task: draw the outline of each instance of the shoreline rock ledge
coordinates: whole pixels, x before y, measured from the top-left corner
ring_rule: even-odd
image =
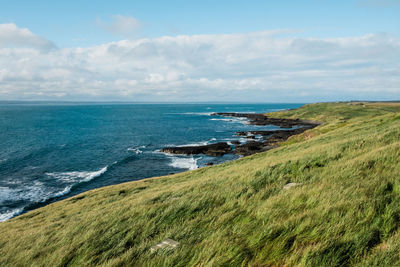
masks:
[[[247,118],[249,124],[258,126],[273,125],[278,126],[281,128],[287,128],[284,130],[270,130],[244,131],[236,132],[236,136],[243,136],[249,139],[247,143],[242,143],[237,140],[230,143],[235,145],[234,151],[231,146],[224,142],[217,143],[200,146],[188,146],[166,147],[161,150],[163,152],[173,154],[192,155],[199,154],[203,154],[211,156],[221,156],[230,153],[234,153],[238,155],[247,156],[275,148],[281,142],[286,141],[291,135],[296,135],[320,125],[318,122],[308,121],[297,119],[271,118],[263,114],[243,113],[212,113],[211,116],[238,117]],[[256,135],[261,136],[261,140],[254,141]]]
[[[273,125],[278,126],[282,128],[291,128],[294,126],[307,126],[316,127],[321,123],[314,122],[298,119],[276,118],[269,117],[264,114],[260,113],[245,113],[223,112],[215,112],[209,116],[218,116],[231,117],[246,118],[249,120],[249,124],[254,125],[262,126],[269,125]]]
[[[219,143],[197,146],[182,146],[168,147],[162,148],[161,152],[173,154],[192,155],[199,154],[203,154],[211,156],[221,156],[225,154],[230,153],[232,152],[232,148],[225,142],[219,142]]]

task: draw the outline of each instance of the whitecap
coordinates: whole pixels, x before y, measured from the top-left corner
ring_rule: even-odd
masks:
[[[40,202],[45,200],[51,196],[51,192],[45,192],[44,189],[43,184],[37,181],[35,181],[33,185],[26,185],[18,188],[0,187],[0,204],[3,204],[8,201],[27,201]]]
[[[227,118],[212,118],[208,120],[215,121],[222,121],[235,123],[239,123],[247,125],[249,124],[249,120],[247,118],[237,117],[231,117]]]
[[[207,145],[218,139],[214,138],[211,138],[210,140],[197,142],[196,143],[192,143],[181,145],[176,145],[176,147],[183,147],[196,146],[200,146]]]
[[[51,176],[55,178],[64,182],[79,182],[77,183],[83,182],[87,182],[101,175],[107,171],[108,166],[106,166],[101,169],[97,171],[90,172],[86,171],[82,171],[64,172],[60,172],[46,173],[46,175]]]
[[[242,143],[243,145],[243,143],[247,143],[249,140],[249,138],[242,138],[244,137],[240,138],[239,139],[238,141]]]
[[[189,157],[185,157],[173,156],[175,157],[171,157],[171,161],[169,165],[175,168],[193,170],[198,168],[197,162],[200,158]]]
[[[177,145],[174,147],[186,147],[199,146],[203,146],[208,144],[208,141],[200,141],[202,142],[192,143],[181,145]]]
[[[22,214],[23,208],[18,208],[20,209],[9,210],[3,213],[0,213],[0,222],[2,222],[12,218],[13,217],[20,214],[21,212]]]
[[[64,188],[65,189],[59,192],[54,194],[53,197],[58,198],[56,197],[60,197],[67,194],[71,192],[71,190],[72,186],[68,186]]]
[[[145,147],[147,146],[138,146],[140,147],[128,148],[127,151],[135,152],[134,153],[136,154],[140,154],[144,152],[140,149],[146,148]]]
[[[13,191],[13,190],[8,187],[0,187],[0,204],[1,204],[6,201],[10,199],[14,192]]]
[[[221,118],[213,118],[209,120],[212,121],[226,121],[231,122],[232,120],[233,119]]]
[[[32,203],[39,203],[44,202],[50,199],[60,197],[70,193],[73,186],[80,183],[89,181],[101,175],[107,171],[107,166],[99,170],[91,172],[83,171],[46,173],[49,176],[59,180],[64,183],[64,189],[60,190],[60,188],[50,187],[39,181],[34,181],[33,184],[21,186],[17,188],[13,188],[1,186],[0,189],[0,204],[4,204],[10,201],[14,202],[21,201],[28,201]],[[6,213],[0,213],[0,221],[5,221],[19,214],[24,210],[21,208],[5,212]]]
[[[178,115],[196,115],[205,116],[209,116],[215,112],[185,112],[183,113],[167,113],[165,114]]]
[[[184,144],[182,145],[170,144],[166,144],[165,147],[185,147],[196,146],[200,146],[207,145],[217,140],[216,138],[212,138],[206,141],[202,141],[193,143]],[[154,150],[153,153],[157,153],[157,154],[161,153],[162,154],[166,154],[168,155],[169,153],[162,152],[161,149],[156,149],[158,150]]]

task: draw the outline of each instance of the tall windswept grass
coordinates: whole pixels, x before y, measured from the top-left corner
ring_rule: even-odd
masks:
[[[223,164],[174,175],[115,185],[90,191],[27,213],[0,224],[0,265],[7,266],[248,266],[399,266],[400,260],[400,103],[320,103],[307,105],[299,109],[267,114],[271,116],[321,121],[323,125],[291,138],[276,149]],[[151,247],[168,238],[178,241],[180,245],[174,249],[162,249],[151,252]],[[285,189],[287,183],[296,183],[293,187]]]

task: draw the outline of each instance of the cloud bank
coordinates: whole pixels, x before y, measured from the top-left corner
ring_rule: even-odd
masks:
[[[0,29],[0,100],[24,100],[28,99],[55,100],[113,100],[136,101],[254,101],[262,102],[275,101],[307,101],[362,99],[400,99],[400,37],[384,34],[371,34],[363,36],[326,39],[290,37],[287,31],[269,31],[240,34],[200,35],[167,37],[114,42],[86,48],[44,49],[53,43],[12,24],[1,24]]]
[[[10,23],[6,24],[0,24],[0,48],[9,47],[28,47],[37,49],[42,50],[48,50],[56,47],[54,44],[46,39],[35,35],[27,29],[23,28],[18,28],[14,23]]]

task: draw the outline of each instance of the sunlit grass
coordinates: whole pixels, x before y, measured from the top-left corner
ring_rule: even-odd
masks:
[[[224,265],[235,266],[245,265],[260,266],[270,265],[331,266],[353,265],[362,266],[394,266],[400,264],[400,163],[400,103],[324,103],[308,105],[299,109],[268,114],[277,117],[288,117],[319,121],[325,124],[299,135],[292,137],[276,149],[231,162],[184,173],[101,188],[38,209],[0,224],[0,263],[4,266],[88,266],[92,265],[119,266],[123,265],[150,266]],[[151,253],[150,248],[167,237],[179,242],[180,246],[173,250],[161,250]],[[282,188],[290,182],[299,184],[289,189]]]

